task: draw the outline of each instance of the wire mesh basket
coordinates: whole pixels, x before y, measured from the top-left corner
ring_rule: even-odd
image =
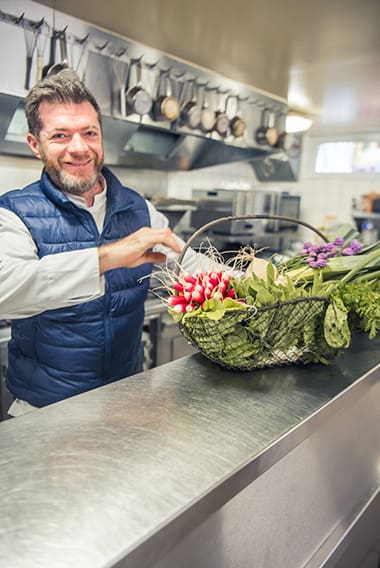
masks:
[[[246,306],[242,309],[226,310],[221,319],[216,320],[205,317],[183,317],[177,323],[181,332],[186,339],[205,356],[212,361],[232,370],[252,370],[256,368],[321,361],[321,350],[324,362],[328,363],[336,357],[338,350],[332,348],[324,341],[323,332],[324,316],[330,301],[325,297],[316,297],[310,296],[283,301],[264,307]],[[178,276],[183,257],[193,241],[202,233],[218,223],[246,219],[276,219],[290,221],[305,226],[314,232],[324,241],[329,241],[322,233],[310,225],[297,219],[282,216],[252,215],[219,218],[205,225],[196,231],[186,243],[179,259]]]

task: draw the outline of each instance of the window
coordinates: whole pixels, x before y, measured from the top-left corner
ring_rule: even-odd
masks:
[[[372,140],[366,141],[349,141],[329,142],[318,144],[317,155],[315,165],[315,172],[320,174],[363,173],[380,173],[380,141]]]

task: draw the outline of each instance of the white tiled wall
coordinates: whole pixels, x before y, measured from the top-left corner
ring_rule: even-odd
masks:
[[[311,137],[305,137],[301,167],[300,180],[297,185],[302,196],[301,203],[301,216],[303,220],[317,226],[324,225],[335,218],[337,222],[352,222],[351,209],[353,198],[360,204],[362,195],[371,192],[380,193],[380,174],[357,174],[319,175],[314,173],[314,165],[317,147],[318,143],[324,140]]]
[[[39,178],[41,168],[41,164],[38,159],[30,158],[26,158],[0,155],[0,194],[2,194],[9,190],[21,188]]]
[[[241,189],[250,189],[260,186],[253,169],[247,162],[236,162],[228,164],[195,170],[188,172],[170,172],[168,179],[168,196],[172,197],[188,199],[192,197],[192,189],[228,189],[232,188]]]
[[[21,188],[39,178],[41,171],[41,162],[37,159],[0,155],[0,195],[11,189]],[[136,170],[121,168],[112,168],[113,171],[124,184],[147,196],[160,195],[166,195],[168,182],[168,177],[167,173],[159,171],[143,170]]]

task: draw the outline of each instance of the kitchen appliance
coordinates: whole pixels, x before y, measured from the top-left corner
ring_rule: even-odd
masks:
[[[362,195],[362,202],[363,208],[366,213],[380,213],[380,194],[379,194],[375,192],[373,192]]]
[[[298,219],[300,212],[300,196],[286,191],[253,189],[249,190],[227,189],[215,189],[209,190],[196,189],[191,193],[197,208],[192,211],[190,222],[192,227],[196,229],[217,218],[228,216],[255,215],[261,214],[286,216]],[[223,222],[213,228],[213,233],[226,235],[246,237],[263,234],[297,230],[297,224],[281,220],[242,220],[233,222]]]

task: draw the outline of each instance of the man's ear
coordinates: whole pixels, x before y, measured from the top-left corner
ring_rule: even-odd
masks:
[[[29,146],[34,154],[37,158],[41,159],[41,155],[39,150],[39,146],[37,138],[31,133],[27,133],[26,140]]]

